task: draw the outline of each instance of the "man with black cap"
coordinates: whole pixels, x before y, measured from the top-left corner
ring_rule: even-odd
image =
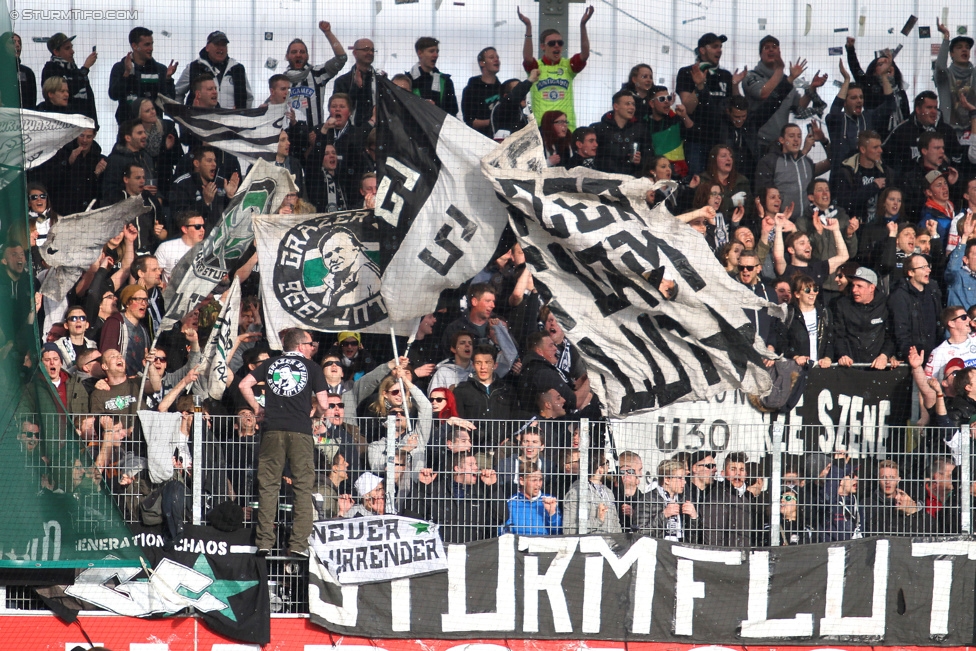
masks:
[[[950,32],[947,25],[937,20],[937,26],[943,38],[935,64],[934,79],[942,112],[943,121],[952,126],[960,136],[970,125],[969,111],[959,102],[959,94],[964,93],[971,104],[976,102],[976,69],[971,62],[971,53],[975,40],[968,36],[960,35],[950,39]]]
[[[744,78],[742,92],[750,101],[749,111],[755,111],[773,95],[784,98],[782,103],[773,115],[758,132],[763,144],[768,144],[779,137],[781,129],[788,122],[791,111],[805,109],[816,95],[816,90],[826,82],[828,75],[815,74],[805,93],[801,93],[792,85],[806,71],[806,60],[798,58],[795,63],[790,64],[788,72],[781,55],[779,39],[771,35],[767,35],[759,42],[760,61]]]
[[[869,363],[873,369],[884,369],[891,360],[892,368],[897,367],[898,362],[895,358],[895,349],[891,320],[884,295],[877,290],[878,278],[874,271],[866,267],[859,267],[851,281],[850,293],[839,298],[834,304],[834,315],[835,330],[834,343],[839,365],[848,367],[855,363]]]
[[[735,75],[720,67],[723,45],[729,38],[725,35],[717,35],[711,32],[699,37],[695,63],[678,70],[675,88],[688,115],[698,127],[687,136],[686,155],[690,174],[704,172],[711,143],[711,134],[718,126],[728,97],[739,94],[738,85],[745,76],[745,71]]]
[[[183,71],[175,87],[177,99],[183,101],[194,79],[203,74],[213,75],[218,88],[218,102],[221,108],[238,109],[250,108],[253,100],[253,95],[248,82],[244,66],[228,56],[228,36],[222,31],[213,31],[208,36],[206,45],[200,52],[200,56]]]
[[[48,49],[51,54],[51,58],[45,65],[42,71],[41,83],[52,77],[61,77],[65,79],[68,86],[69,95],[68,104],[69,113],[75,113],[85,115],[93,119],[97,129],[98,123],[94,94],[89,79],[89,71],[97,59],[98,55],[94,48],[86,58],[83,65],[79,67],[75,64],[73,44],[74,36],[70,37],[59,32],[49,38],[47,44]]]

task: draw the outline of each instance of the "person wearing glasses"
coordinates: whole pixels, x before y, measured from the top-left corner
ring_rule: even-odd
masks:
[[[759,297],[773,303],[778,302],[774,289],[762,279],[762,264],[755,249],[747,248],[739,254],[736,272],[734,277]],[[744,309],[744,312],[753,324],[761,338],[766,345],[775,347],[778,330],[774,323],[773,318],[766,310]]]
[[[689,168],[685,154],[685,140],[695,125],[684,104],[674,105],[675,95],[663,86],[655,86],[650,89],[649,98],[650,111],[645,121],[651,140],[652,147],[657,154],[667,156],[673,165],[675,177],[683,179],[689,175]]]
[[[312,497],[314,478],[314,445],[311,413],[315,405],[324,412],[328,407],[326,383],[321,367],[310,361],[313,339],[309,332],[298,328],[289,328],[281,333],[283,356],[263,362],[239,383],[241,394],[263,427],[258,466],[259,506],[255,545],[259,555],[267,555],[275,545],[275,518],[282,475],[286,461],[290,467],[294,496],[294,521],[288,547],[290,555],[308,559],[308,540],[311,535],[314,512]],[[260,381],[266,382],[264,407],[258,403],[252,388]]]
[[[107,319],[101,330],[99,345],[99,350],[103,353],[109,350],[118,350],[124,355],[127,374],[132,377],[143,372],[143,361],[150,342],[149,335],[141,322],[145,317],[148,305],[148,294],[146,289],[138,285],[129,285],[120,292],[119,301],[123,309]]]
[[[918,350],[933,350],[937,342],[943,341],[939,319],[942,302],[942,294],[936,282],[930,282],[932,269],[927,259],[922,254],[913,254],[905,261],[904,270],[907,282],[897,283],[888,300],[888,307],[891,314],[896,356],[900,359],[907,359],[910,348],[914,347]]]
[[[178,227],[181,233],[181,237],[164,242],[156,249],[155,256],[159,265],[163,271],[163,281],[168,282],[171,274],[179,260],[197,243],[202,241],[205,236],[205,221],[199,209],[191,208],[179,214],[177,220]]]
[[[540,72],[539,81],[533,85],[531,92],[531,105],[536,121],[541,123],[542,117],[549,110],[559,110],[566,114],[569,120],[569,131],[575,130],[576,126],[573,92],[573,80],[585,67],[590,54],[590,45],[586,26],[594,13],[594,7],[588,6],[581,17],[580,26],[580,52],[569,59],[563,57],[565,42],[563,37],[556,29],[546,29],[539,35],[542,46],[542,57],[536,60],[532,40],[532,25],[530,19],[517,10],[518,16],[526,29],[523,45],[523,67],[528,74],[537,68]]]
[[[406,469],[410,474],[411,481],[416,478],[416,474],[424,467],[427,455],[426,449],[429,442],[432,426],[432,413],[431,404],[420,390],[411,383],[407,372],[400,367],[396,375],[390,375],[381,382],[379,389],[378,405],[374,404],[372,411],[379,416],[373,423],[372,434],[367,451],[368,464],[374,472],[382,472],[386,465],[387,454],[388,416],[396,416],[395,427],[396,449],[404,451],[409,454],[409,461]],[[416,405],[416,415],[407,412],[411,405]],[[408,399],[404,399],[403,390],[409,393]]]
[[[66,314],[64,324],[68,334],[54,342],[60,351],[63,363],[66,368],[74,365],[78,355],[85,350],[98,348],[97,342],[85,336],[89,325],[84,307],[76,305],[69,308]]]
[[[820,289],[811,277],[804,274],[798,274],[793,277],[791,289],[793,297],[789,305],[786,319],[783,323],[782,341],[780,345],[780,350],[783,356],[794,361],[801,367],[811,367],[818,364],[821,368],[827,368],[831,365],[833,356],[833,318],[823,301],[818,300]]]
[[[850,366],[855,363],[865,363],[876,369],[884,369],[890,361],[893,369],[898,366],[894,341],[891,331],[892,324],[885,297],[877,288],[878,278],[874,271],[866,267],[859,267],[851,281],[851,294],[838,299],[833,308],[834,326],[834,353],[840,366]]]
[[[546,159],[549,167],[559,167],[568,168],[573,152],[572,135],[568,127],[568,117],[562,111],[549,111],[543,115],[540,127]]]
[[[361,125],[371,118],[376,98],[376,80],[377,72],[373,67],[376,50],[373,42],[365,37],[354,42],[353,49],[354,66],[349,72],[336,78],[333,92],[346,94],[352,99],[352,111],[351,120],[353,124]]]
[[[792,486],[784,486],[781,493],[780,504],[780,546],[807,544],[814,542],[812,528],[804,522],[803,511],[799,506],[799,494],[796,488]],[[764,546],[769,546],[771,542],[770,537],[770,526],[767,519],[767,523],[764,528],[765,533]]]

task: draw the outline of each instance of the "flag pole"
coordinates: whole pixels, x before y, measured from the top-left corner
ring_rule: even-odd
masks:
[[[404,413],[407,425],[407,433],[410,433],[410,415],[407,401],[408,397],[402,378],[398,375],[397,379],[398,383],[404,403]],[[398,349],[395,336],[395,328],[391,323],[390,330],[390,334],[394,355],[395,367],[399,367],[399,358]]]
[[[162,331],[161,327],[156,333],[151,346],[147,352],[147,360],[144,367],[141,381],[137,404],[137,411],[141,408],[148,371],[149,365],[152,364],[152,359],[149,359],[149,352],[155,349]]]

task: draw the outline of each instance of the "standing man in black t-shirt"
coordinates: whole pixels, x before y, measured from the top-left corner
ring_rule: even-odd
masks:
[[[327,384],[321,367],[309,361],[313,340],[309,333],[299,328],[289,328],[282,333],[282,347],[285,352],[281,357],[264,361],[239,383],[240,392],[259,420],[263,420],[265,429],[262,438],[258,461],[259,506],[256,539],[259,555],[267,555],[275,544],[274,526],[279,488],[285,463],[290,465],[295,496],[293,529],[288,545],[290,555],[308,558],[308,539],[312,532],[313,512],[312,491],[314,480],[314,452],[312,421],[313,395],[323,413],[327,408]],[[260,381],[266,381],[264,408],[255,399],[253,387]]]

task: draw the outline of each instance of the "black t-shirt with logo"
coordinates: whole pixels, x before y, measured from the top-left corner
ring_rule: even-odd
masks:
[[[250,373],[257,381],[266,383],[265,396],[265,422],[264,427],[266,431],[291,431],[312,434],[312,421],[310,415],[315,394],[327,390],[327,384],[321,367],[313,363],[297,351],[291,351],[277,358],[264,361]]]

